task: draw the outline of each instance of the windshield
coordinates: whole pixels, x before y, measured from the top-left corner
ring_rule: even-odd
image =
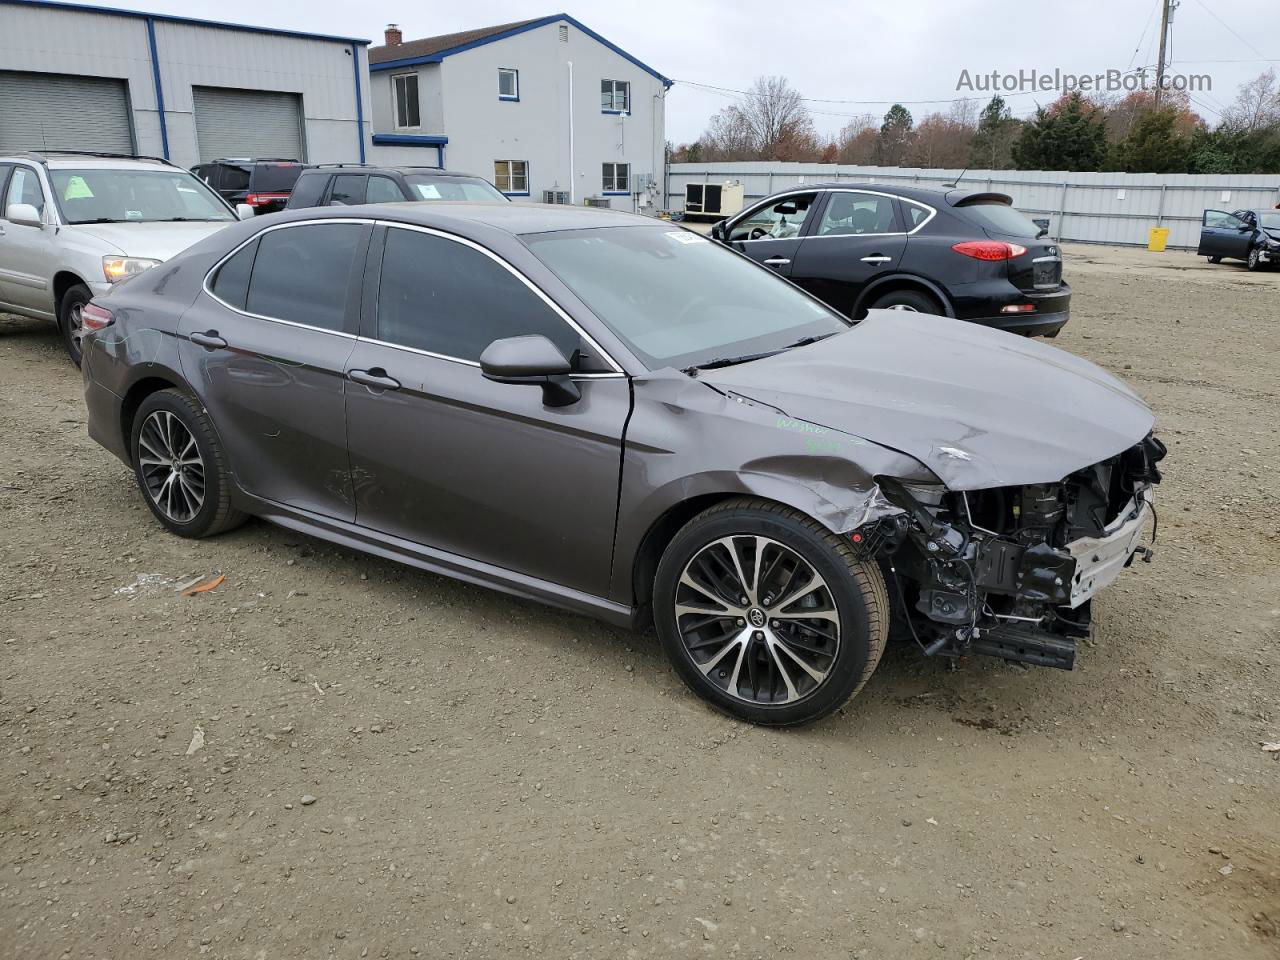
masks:
[[[451,176],[447,177],[419,174],[412,174],[404,177],[417,199],[430,200],[491,201],[508,199],[496,187],[479,177],[472,178]]]
[[[1041,235],[1042,231],[1040,227],[1022,213],[1010,206],[998,203],[975,203],[956,208],[962,216],[967,215],[988,231],[1007,236],[1035,239]]]
[[[1260,222],[1263,229],[1270,230],[1280,230],[1280,212],[1262,212],[1260,215]]]
[[[652,369],[668,366],[681,368],[781,351],[803,339],[827,336],[849,328],[848,321],[753,262],[695,233],[666,226],[639,226],[560,231],[522,237],[537,257],[551,269]]]
[[[235,217],[205,183],[187,172],[163,169],[53,169],[50,174],[63,214],[70,224],[102,222],[155,222],[181,220],[214,221],[233,221]]]

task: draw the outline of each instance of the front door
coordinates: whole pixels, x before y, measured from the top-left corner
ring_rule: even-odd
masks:
[[[1235,214],[1217,210],[1206,210],[1203,215],[1201,236],[1198,251],[1198,255],[1243,259],[1247,257],[1253,230],[1249,224]]]
[[[503,261],[468,242],[423,229],[387,227],[381,258],[374,240],[369,276],[379,276],[376,304],[366,296],[365,332],[348,362],[347,427],[358,524],[400,538],[600,596],[607,595],[620,470],[621,440],[630,405],[629,381],[619,373],[576,377],[582,397],[570,406],[545,406],[540,387],[494,383],[483,378],[477,360],[491,341],[511,336],[542,333],[571,358],[584,341],[565,316]]]
[[[346,362],[354,347],[363,267],[371,225],[357,221],[304,222],[268,229],[232,256],[218,270],[211,282],[213,297],[203,292],[180,320],[179,349],[184,374],[208,410],[226,450],[238,485],[250,494],[277,503],[350,522],[355,516],[346,446],[344,393]]]
[[[811,214],[816,206],[817,192],[793,194],[769,201],[726,223],[724,229],[724,243],[774,269],[783,276],[791,275],[793,261]]]
[[[801,242],[792,264],[790,279],[840,312],[852,317],[860,294],[877,277],[896,269],[906,248],[907,238],[896,198],[880,194],[838,189],[825,194],[826,203],[818,207],[817,223]]]
[[[8,207],[13,204],[30,204],[43,216],[47,213],[47,199],[35,168],[14,164],[6,186],[0,186],[0,274],[0,300],[22,310],[34,312],[52,318],[56,315],[51,278],[56,255],[55,241],[56,227],[15,224],[7,219]]]

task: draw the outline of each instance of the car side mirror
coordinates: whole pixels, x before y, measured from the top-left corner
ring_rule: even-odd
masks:
[[[781,215],[793,215],[799,212],[798,206],[793,202],[785,202],[787,203],[780,204],[774,208],[777,213]]]
[[[543,390],[543,402],[549,406],[565,406],[576,402],[581,396],[580,388],[570,378],[571,364],[561,351],[544,335],[526,335],[495,340],[485,349],[480,358],[481,373],[487,379],[499,383],[533,385],[540,385]]]
[[[5,219],[17,225],[32,226],[39,227],[43,226],[43,220],[40,213],[33,204],[22,203],[11,203],[6,210]]]
[[[242,221],[253,218],[256,214],[255,208],[245,203],[238,203],[235,208],[238,219]]]
[[[720,220],[713,224],[710,231],[713,238],[719,241],[724,241],[727,233],[728,220]]]

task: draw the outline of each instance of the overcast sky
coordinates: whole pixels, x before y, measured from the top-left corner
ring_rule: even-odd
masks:
[[[742,91],[760,74],[784,74],[804,97],[840,101],[929,101],[955,98],[962,69],[971,74],[1036,70],[1090,74],[1154,64],[1159,21],[1159,0],[1070,0],[1053,4],[1032,0],[888,0],[857,3],[809,0],[648,0],[642,3],[590,4],[565,0],[560,8],[531,6],[528,0],[471,0],[462,4],[396,0],[312,0],[288,3],[265,0],[117,0],[106,5],[250,24],[353,36],[381,42],[385,23],[397,22],[409,39],[566,12],[676,82],[668,98],[667,138],[677,143],[697,139],[710,115],[734,99],[679,82],[684,80]],[[1271,66],[1280,68],[1280,21],[1275,0],[1182,0],[1174,18],[1173,71],[1211,75],[1212,92],[1194,94],[1194,108],[1214,124],[1218,111],[1234,99],[1239,84]],[[821,132],[834,133],[855,113],[883,114],[889,103],[809,103]],[[1038,93],[1007,97],[1016,115],[1026,115],[1055,94]],[[909,103],[916,120],[946,103]],[[972,93],[984,103],[990,94]]]

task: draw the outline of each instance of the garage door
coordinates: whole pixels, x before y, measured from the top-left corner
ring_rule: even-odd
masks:
[[[271,158],[304,160],[300,100],[298,94],[221,88],[193,87],[193,103],[200,160],[207,161],[230,157]]]
[[[57,149],[92,150],[127,154],[134,152],[127,87],[125,81],[54,74],[0,71],[0,153]]]

